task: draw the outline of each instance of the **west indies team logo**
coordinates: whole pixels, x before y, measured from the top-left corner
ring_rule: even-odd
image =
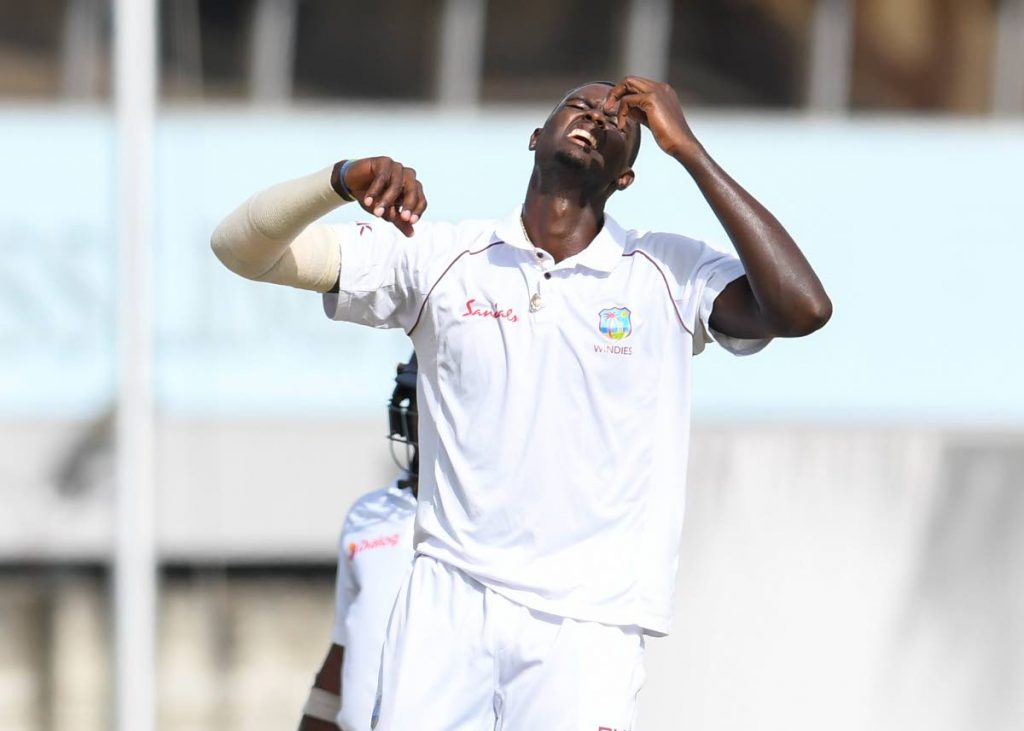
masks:
[[[615,307],[603,309],[599,313],[599,331],[608,338],[615,341],[623,340],[630,335],[632,330],[631,319],[631,313],[629,309],[625,307]]]

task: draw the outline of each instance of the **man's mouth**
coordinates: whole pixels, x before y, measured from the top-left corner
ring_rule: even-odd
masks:
[[[568,135],[569,139],[588,150],[596,149],[597,142],[594,136],[588,131],[582,128],[578,128],[571,131]]]

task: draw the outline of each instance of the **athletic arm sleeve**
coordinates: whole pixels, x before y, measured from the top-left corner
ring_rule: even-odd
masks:
[[[748,355],[760,352],[772,339],[744,339],[731,337],[713,330],[709,322],[715,300],[728,284],[746,274],[742,263],[735,254],[720,250],[704,242],[676,235],[659,235],[659,244],[674,279],[675,299],[681,314],[693,334],[693,355],[701,353],[708,342],[715,342],[734,355]]]
[[[310,175],[282,183],[256,193],[232,212],[217,227],[211,236],[211,246],[216,256],[228,269],[248,279],[286,285],[321,292],[329,291],[338,279],[340,264],[340,251],[331,227],[312,223],[344,202],[330,184],[332,167]]]

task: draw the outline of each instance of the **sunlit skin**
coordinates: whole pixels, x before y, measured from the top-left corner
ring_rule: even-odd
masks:
[[[585,249],[604,225],[604,205],[614,192],[627,189],[634,180],[630,156],[640,133],[637,121],[627,118],[618,123],[619,104],[608,101],[612,87],[602,84],[590,84],[571,91],[552,112],[542,127],[535,130],[530,138],[529,147],[534,153],[534,164],[523,209],[523,222],[531,242],[549,252],[557,262],[570,257]],[[591,147],[572,134],[582,129],[592,136],[596,144]]]
[[[531,241],[560,261],[584,250],[603,227],[605,203],[612,194],[628,189],[635,177],[630,158],[640,127],[646,127],[660,149],[687,171],[677,182],[682,207],[684,185],[695,182],[734,246],[747,274],[731,282],[715,300],[709,324],[717,331],[736,338],[799,337],[821,328],[832,315],[832,304],[815,272],[782,224],[714,161],[692,132],[675,91],[669,85],[630,75],[615,85],[588,84],[570,92],[528,140],[535,160],[523,207],[523,224]],[[366,211],[391,223],[409,237],[428,204],[416,172],[385,156],[361,159],[349,167],[344,181]],[[581,128],[593,137],[593,145],[578,138]]]

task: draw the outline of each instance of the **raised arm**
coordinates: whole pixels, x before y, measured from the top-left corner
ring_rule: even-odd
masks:
[[[415,172],[386,156],[340,162],[316,173],[270,187],[253,195],[225,218],[212,233],[211,246],[216,256],[227,268],[245,278],[327,293],[337,284],[341,263],[338,247],[328,227],[314,224],[320,217],[349,201],[356,201],[368,212],[392,223],[407,236],[413,236],[413,227],[428,205]]]
[[[832,305],[819,279],[792,238],[777,219],[713,160],[691,131],[674,90],[668,85],[637,77],[627,77],[609,93],[607,104],[611,107],[618,105],[618,120],[621,127],[629,116],[649,128],[661,149],[678,161],[694,180],[731,240],[747,274],[730,283],[715,300],[709,324],[717,331],[736,338],[795,337],[806,335],[822,327],[831,317]]]

